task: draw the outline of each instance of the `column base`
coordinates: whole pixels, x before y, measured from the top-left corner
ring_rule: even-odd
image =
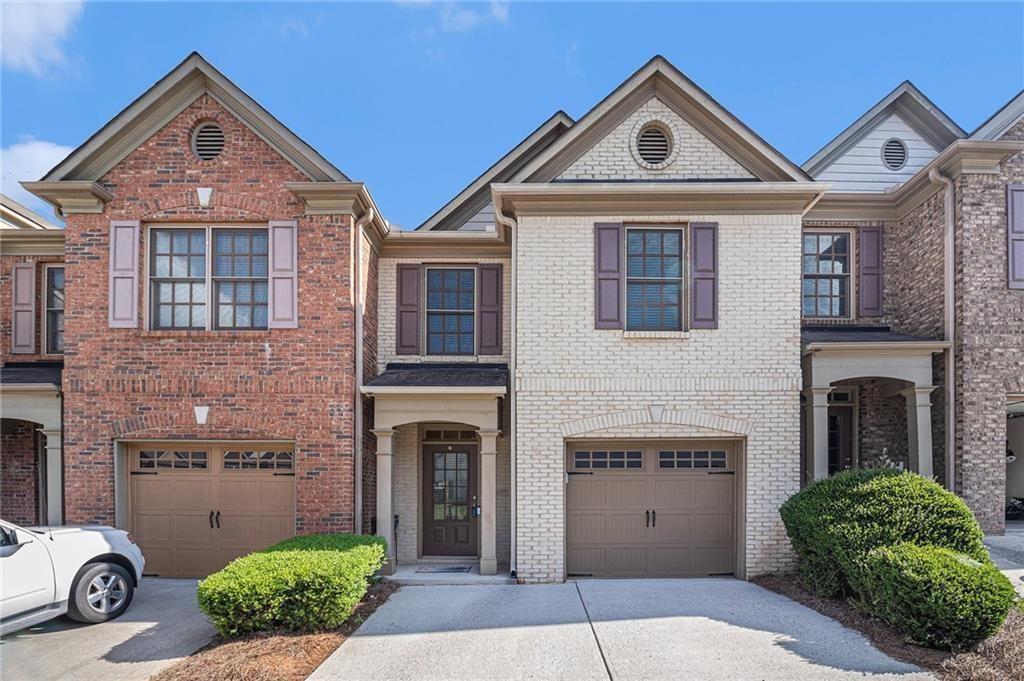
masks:
[[[497,574],[497,563],[496,559],[487,559],[481,558],[479,564],[479,571],[481,575],[493,575]]]
[[[383,576],[389,576],[395,574],[395,569],[394,560],[392,557],[388,557],[384,565],[380,569],[377,573]]]

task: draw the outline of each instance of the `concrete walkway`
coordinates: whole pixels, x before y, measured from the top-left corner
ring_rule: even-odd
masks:
[[[795,602],[747,582],[726,578],[677,580],[592,580],[538,586],[444,586],[404,587],[362,625],[359,630],[315,671],[310,681],[433,680],[563,679],[632,681],[666,679],[903,679],[932,678],[918,669],[885,656],[859,634]]]
[[[196,581],[144,578],[127,612],[118,619],[98,625],[82,625],[63,617],[10,635],[0,640],[0,678],[4,681],[142,681],[209,642],[215,632],[196,604]]]
[[[1012,582],[1020,596],[1024,598],[1024,521],[1007,521],[1005,534],[1001,536],[985,536],[985,542],[993,561]]]

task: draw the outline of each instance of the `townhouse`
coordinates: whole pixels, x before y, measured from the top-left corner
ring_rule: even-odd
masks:
[[[465,569],[538,583],[580,576],[757,575],[793,565],[777,507],[804,483],[849,467],[896,464],[934,477],[966,499],[987,531],[1002,532],[1004,499],[1024,495],[1024,465],[1006,455],[1024,450],[1024,296],[1024,93],[969,135],[908,82],[896,88],[802,166],[794,164],[660,56],[654,58],[578,120],[558,111],[414,231],[391,230],[365,186],[349,179],[195,53],[42,178],[24,186],[53,204],[67,222],[63,230],[11,203],[11,228],[0,233],[3,350],[0,514],[17,522],[109,523],[132,529],[157,575],[195,577],[285,535],[322,531],[376,532],[389,539],[389,570]]]

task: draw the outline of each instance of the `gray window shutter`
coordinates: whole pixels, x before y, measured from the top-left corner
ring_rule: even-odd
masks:
[[[12,308],[11,325],[11,354],[35,354],[36,328],[36,266],[34,262],[16,264],[12,266],[11,275]]]
[[[690,282],[691,294],[690,329],[718,329],[718,223],[690,223]]]
[[[624,324],[623,304],[624,296],[624,276],[622,250],[623,248],[622,223],[595,223],[595,329],[622,329]]]
[[[413,264],[398,264],[397,269],[397,286],[396,319],[397,326],[396,349],[396,354],[420,354],[421,298],[420,290],[421,276],[421,266]]]
[[[1008,243],[1008,284],[1010,289],[1024,289],[1024,184],[1014,184],[1007,187],[1008,200],[1007,217]]]
[[[268,307],[270,311],[268,319],[268,328],[298,328],[298,309],[297,222],[293,220],[289,221],[269,221],[269,268]]]
[[[139,294],[139,255],[140,221],[112,221],[110,225],[108,325],[111,328],[138,328]]]
[[[859,228],[858,283],[859,316],[866,317],[878,317],[883,315],[884,271],[884,235],[882,225],[866,226]]]
[[[502,329],[501,325],[502,311],[502,264],[481,264],[478,269],[478,355],[500,355],[502,351]]]

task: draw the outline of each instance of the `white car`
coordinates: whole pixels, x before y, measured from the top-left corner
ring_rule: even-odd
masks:
[[[108,526],[65,526],[25,528],[0,520],[0,636],[37,624],[66,613],[74,620],[86,623],[98,623],[117,618],[128,608],[141,579],[145,559],[129,533]]]

